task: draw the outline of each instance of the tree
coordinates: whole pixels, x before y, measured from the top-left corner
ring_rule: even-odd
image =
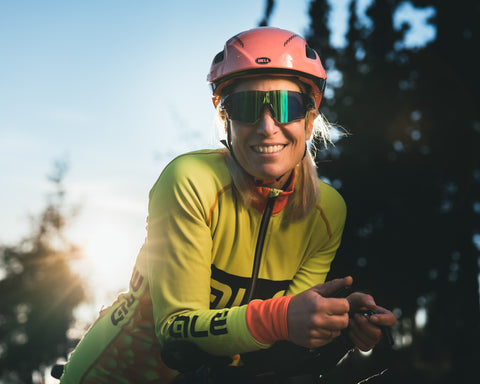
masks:
[[[35,221],[32,234],[17,246],[0,246],[0,270],[2,274],[0,281],[0,295],[2,304],[0,308],[0,374],[10,382],[32,383],[32,373],[54,362],[57,357],[65,354],[70,342],[66,334],[73,319],[73,309],[86,297],[80,278],[72,271],[70,263],[78,255],[79,249],[64,238],[64,230],[71,216],[65,209],[63,183],[66,167],[64,163],[58,162],[55,171],[49,178],[55,188],[55,192],[51,195],[46,207]]]
[[[480,6],[475,1],[419,0],[408,2],[417,8],[432,7],[436,14],[428,21],[436,26],[436,39],[423,47],[407,48],[403,39],[410,26],[394,27],[394,16],[404,0],[372,1],[367,11],[369,23],[363,23],[356,11],[359,1],[351,0],[347,45],[340,49],[331,48],[329,24],[330,0],[311,0],[308,43],[319,52],[330,77],[321,110],[330,121],[338,122],[350,132],[348,139],[339,141],[334,150],[317,152],[318,171],[338,188],[346,200],[349,211],[341,249],[329,277],[353,274],[358,288],[372,290],[379,303],[396,309],[399,321],[395,331],[397,344],[394,352],[375,348],[372,359],[394,368],[388,382],[463,383],[477,376],[475,363],[480,361],[480,354],[476,345],[480,342],[479,273],[479,245],[472,240],[480,236],[480,117],[479,74],[480,58],[474,54],[480,44]],[[419,315],[426,315],[424,323],[416,321]]]
[[[479,59],[472,54],[480,44],[478,20],[480,8],[476,2],[418,1],[413,5],[434,7],[437,39],[423,48],[409,49],[402,45],[403,35],[409,27],[405,25],[398,31],[393,25],[394,15],[401,1],[373,1],[367,13],[372,25],[361,24],[355,10],[357,2],[351,1],[347,47],[340,49],[331,49],[326,24],[330,4],[325,0],[311,1],[309,43],[320,52],[328,73],[339,71],[342,81],[330,87],[322,110],[330,120],[339,121],[352,135],[339,142],[334,152],[321,151],[317,159],[321,174],[336,182],[350,209],[342,245],[330,275],[354,274],[358,287],[371,289],[380,303],[397,309],[399,324],[397,328],[396,375],[399,382],[408,378],[408,382],[465,382],[476,375],[475,361],[480,361],[478,349],[480,316],[478,286],[478,249],[473,242],[473,236],[480,232],[478,201],[480,185],[480,136]],[[425,326],[416,325],[416,315],[428,314]],[[381,361],[386,355],[379,348],[373,356]]]

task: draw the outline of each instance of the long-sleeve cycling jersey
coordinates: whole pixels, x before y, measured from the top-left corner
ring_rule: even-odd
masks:
[[[324,281],[341,240],[346,211],[343,198],[331,187],[320,180],[320,192],[315,209],[303,219],[287,223],[282,208],[291,191],[283,192],[279,197],[266,199],[263,207],[245,207],[235,198],[231,177],[222,152],[218,150],[205,150],[182,155],[171,162],[164,170],[150,192],[147,238],[137,258],[128,292],[119,296],[112,306],[104,310],[74,352],[62,378],[62,383],[93,382],[169,382],[177,374],[167,368],[160,360],[161,346],[171,341],[184,339],[192,341],[206,351],[218,355],[231,355],[269,347],[255,339],[249,331],[246,319],[247,297],[262,299],[298,293]]]

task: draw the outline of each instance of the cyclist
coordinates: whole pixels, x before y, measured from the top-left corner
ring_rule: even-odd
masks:
[[[214,58],[207,78],[213,89],[213,102],[225,124],[226,148],[196,151],[179,156],[167,165],[150,191],[146,241],[138,255],[127,293],[121,294],[111,306],[104,310],[76,348],[65,368],[61,383],[170,383],[179,373],[162,362],[162,350],[179,341],[191,343],[206,353],[218,356],[232,356],[270,348],[274,343],[285,340],[302,347],[315,348],[329,344],[344,331],[356,347],[365,350],[373,348],[381,338],[381,326],[393,325],[397,319],[391,312],[377,305],[371,296],[355,292],[346,298],[333,297],[338,290],[352,284],[352,277],[324,282],[341,239],[346,213],[345,204],[338,192],[319,179],[306,143],[313,135],[328,141],[328,124],[318,112],[326,81],[326,74],[317,53],[299,35],[278,28],[260,27],[240,33],[228,40],[223,50]],[[366,317],[361,314],[365,310],[375,311],[374,316]]]

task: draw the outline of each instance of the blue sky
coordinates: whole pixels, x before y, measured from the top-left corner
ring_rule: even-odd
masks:
[[[38,213],[45,204],[45,197],[50,190],[46,177],[57,159],[66,159],[70,167],[65,181],[69,203],[80,207],[69,233],[70,238],[84,249],[86,257],[78,270],[95,286],[103,286],[106,292],[125,288],[137,252],[144,239],[148,191],[166,163],[174,156],[189,150],[217,146],[213,139],[214,111],[205,79],[212,59],[227,39],[240,31],[256,26],[263,15],[265,2],[258,0],[226,1],[95,0],[73,1],[1,0],[0,6],[0,167],[2,175],[0,229],[0,244],[15,243],[29,231],[29,216]],[[309,23],[308,0],[278,0],[269,24],[304,34]],[[336,0],[331,19],[335,29],[333,44],[342,45],[348,0]]]
[[[15,243],[30,230],[29,216],[39,212],[50,189],[46,177],[56,159],[67,159],[70,168],[65,181],[69,203],[80,206],[80,212],[69,231],[70,238],[85,249],[85,262],[79,270],[96,284],[105,284],[108,289],[125,288],[138,249],[144,239],[148,191],[166,163],[175,155],[194,149],[216,146],[212,141],[214,112],[205,78],[212,59],[227,39],[240,31],[256,26],[263,15],[265,1],[253,0],[231,1],[92,1],[25,1],[3,0],[0,4],[0,162],[2,176],[0,230],[0,243]],[[303,34],[308,23],[307,12],[308,1],[279,0],[271,20],[272,24]]]

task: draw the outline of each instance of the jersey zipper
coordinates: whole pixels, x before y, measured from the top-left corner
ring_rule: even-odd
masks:
[[[247,298],[246,303],[248,303],[253,299],[258,278],[259,269],[263,251],[264,243],[265,238],[269,222],[272,214],[276,196],[268,198],[262,218],[259,231],[255,251],[254,262],[252,270],[252,274],[249,286],[247,290]]]

